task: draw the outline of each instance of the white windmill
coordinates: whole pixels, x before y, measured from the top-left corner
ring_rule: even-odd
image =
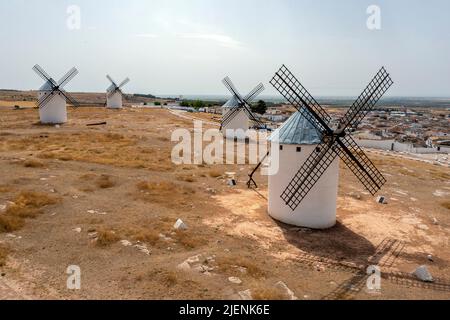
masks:
[[[298,111],[286,123],[273,133],[270,139],[272,143],[279,144],[279,159],[270,159],[278,162],[278,172],[269,177],[269,214],[274,218],[282,222],[293,225],[317,229],[325,229],[335,225],[339,174],[339,157],[357,177],[371,194],[375,195],[384,184],[386,180],[350,135],[358,126],[393,83],[389,75],[384,68],[380,70],[342,119],[334,125],[331,117],[308,92],[286,67],[282,66],[270,82]]]
[[[260,84],[246,96],[243,98],[236,89],[228,76],[223,81],[224,84],[233,95],[231,99],[223,106],[222,111],[223,113],[221,125],[221,130],[226,138],[233,139],[237,138],[241,140],[246,138],[247,131],[251,128],[263,128],[264,126],[258,118],[251,112],[251,103],[264,89],[263,84]]]
[[[123,93],[121,89],[131,80],[127,78],[118,85],[116,83],[109,75],[105,76],[110,80],[111,84],[107,89],[107,102],[106,104],[107,108],[114,109],[121,109],[123,106]]]
[[[69,94],[62,88],[78,74],[78,71],[75,67],[70,70],[57,82],[46,73],[39,65],[35,65],[33,69],[45,82],[40,88],[38,94],[38,103],[40,119],[40,122],[44,124],[61,124],[67,122],[67,108],[66,106],[67,100],[74,108],[79,106],[78,102],[69,95]]]

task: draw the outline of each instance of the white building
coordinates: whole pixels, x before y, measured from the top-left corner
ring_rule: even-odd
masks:
[[[222,128],[222,132],[225,138],[242,140],[246,139],[247,134],[246,134],[250,127],[250,121],[248,117],[243,108],[240,108],[232,117],[231,121],[228,121]],[[234,97],[227,102],[227,103],[223,105],[222,111],[223,119],[231,110],[239,105],[239,103],[235,97]]]
[[[110,96],[108,92],[107,95],[107,108],[112,109],[120,109],[123,107],[122,94],[120,90],[117,90],[111,95]]]
[[[339,171],[339,158],[335,160],[300,204],[294,211],[284,202],[281,196],[299,170],[307,159],[313,152],[317,152],[317,146],[321,141],[319,132],[313,127],[307,119],[298,112],[292,116],[278,129],[273,133],[269,140],[272,144],[272,149],[274,143],[279,145],[279,159],[270,158],[272,168],[277,167],[274,161],[278,161],[278,172],[269,176],[269,195],[268,212],[271,217],[284,223],[296,226],[318,229],[325,229],[334,226],[336,222],[336,217]]]
[[[44,106],[39,109],[40,122],[44,124],[62,124],[67,122],[67,112],[66,99],[59,91],[55,91],[53,96]],[[39,89],[38,96],[39,101],[43,100],[50,94],[52,94],[52,90],[53,88],[51,83],[48,81]]]

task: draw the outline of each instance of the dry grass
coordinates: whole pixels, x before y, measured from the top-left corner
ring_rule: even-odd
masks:
[[[153,246],[157,244],[160,239],[159,234],[156,230],[143,228],[139,228],[135,227],[137,228],[129,228],[123,233],[128,236],[134,241],[138,241],[149,244]]]
[[[115,186],[115,182],[110,179],[112,178],[108,175],[101,175],[97,181],[96,183],[97,187],[101,188],[102,189],[107,189],[111,188]]]
[[[252,277],[257,279],[261,278],[265,276],[265,272],[256,264],[248,258],[236,255],[230,255],[226,256],[222,256],[217,259],[217,263],[219,268],[222,272],[228,273],[230,272],[234,274],[236,272],[237,268],[242,267],[246,269],[246,274]]]
[[[182,245],[184,247],[188,249],[192,249],[200,247],[206,244],[207,240],[191,230],[189,231],[184,231],[178,230],[176,233],[175,237],[178,243]]]
[[[220,171],[216,169],[213,169],[209,171],[209,176],[213,178],[217,178],[223,175],[224,174]]]
[[[101,229],[97,231],[98,236],[96,244],[101,247],[106,247],[111,245],[119,241],[120,237],[114,231],[105,229]]]
[[[7,257],[10,251],[9,250],[6,246],[0,244],[0,267],[1,267],[5,266]]]
[[[144,148],[138,144],[145,141],[146,138],[133,135],[128,137],[124,135],[115,133],[93,132],[82,132],[74,134],[62,133],[49,136],[47,139],[40,139],[37,137],[13,137],[0,144],[0,150],[7,151],[20,151],[39,152],[37,157],[41,159],[56,159],[62,161],[75,161],[117,166],[131,168],[144,168],[149,170],[164,171],[169,171],[173,169],[174,165],[169,161],[171,150],[169,143],[165,143],[162,148],[151,148],[145,147],[145,152],[141,152]]]
[[[140,181],[136,186],[139,191],[139,193],[135,195],[136,200],[137,199],[154,203],[157,203],[169,208],[174,208],[175,206],[182,205],[187,202],[191,203],[193,200],[192,198],[195,193],[194,189],[190,187],[179,184],[174,183],[165,181],[155,182],[150,182]]]
[[[0,233],[7,233],[16,231],[20,229],[24,226],[25,222],[23,218],[12,216],[8,216],[4,214],[0,216]]]
[[[24,161],[23,165],[27,168],[40,168],[44,167],[44,163],[38,160],[33,159],[29,159],[29,160]]]
[[[449,210],[450,210],[450,201],[445,201],[441,203],[441,206]]]
[[[178,175],[177,178],[178,181],[182,181],[192,183],[197,181],[195,177],[192,175]]]
[[[14,189],[10,186],[4,185],[0,185],[0,193],[7,193],[12,191]]]
[[[43,208],[49,205],[53,205],[59,202],[59,198],[49,196],[45,194],[36,192],[24,191],[19,194],[13,201],[13,203],[6,210],[4,214],[0,216],[0,232],[12,232],[18,230],[23,227],[27,218],[34,218],[43,213]]]
[[[252,296],[254,300],[270,301],[273,300],[286,300],[287,298],[285,294],[279,289],[274,287],[270,287],[260,286],[253,290],[252,291]]]

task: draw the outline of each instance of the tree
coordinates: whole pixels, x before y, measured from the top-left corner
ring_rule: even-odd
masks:
[[[267,109],[267,105],[266,105],[265,101],[261,100],[259,100],[255,106],[252,106],[252,111],[254,112],[262,115],[266,113]]]

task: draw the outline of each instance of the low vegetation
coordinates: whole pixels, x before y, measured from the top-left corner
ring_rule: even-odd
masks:
[[[450,201],[445,201],[441,203],[441,206],[449,210],[450,210]]]
[[[261,285],[252,291],[252,298],[255,300],[269,301],[272,300],[286,300],[287,298],[285,294],[279,289],[275,287],[266,287]]]
[[[46,206],[53,205],[59,202],[59,198],[58,198],[41,193],[28,191],[23,191],[12,202],[0,217],[0,232],[11,232],[21,229],[25,224],[25,219],[34,218],[43,213],[43,210]]]
[[[24,160],[23,166],[27,168],[40,168],[44,167],[44,163],[38,160],[33,159],[29,159],[25,161]]]
[[[253,261],[248,258],[242,256],[234,255],[223,256],[218,258],[217,261],[219,268],[222,272],[227,273],[234,274],[238,268],[245,268],[245,272],[247,275],[257,279],[261,278],[265,276],[265,272],[257,265]]]
[[[106,229],[101,229],[97,231],[97,240],[96,245],[102,247],[106,247],[116,243],[120,240],[119,236],[115,231]]]
[[[107,189],[111,188],[115,186],[115,183],[109,175],[101,175],[97,180],[96,184],[99,188],[103,189]]]

